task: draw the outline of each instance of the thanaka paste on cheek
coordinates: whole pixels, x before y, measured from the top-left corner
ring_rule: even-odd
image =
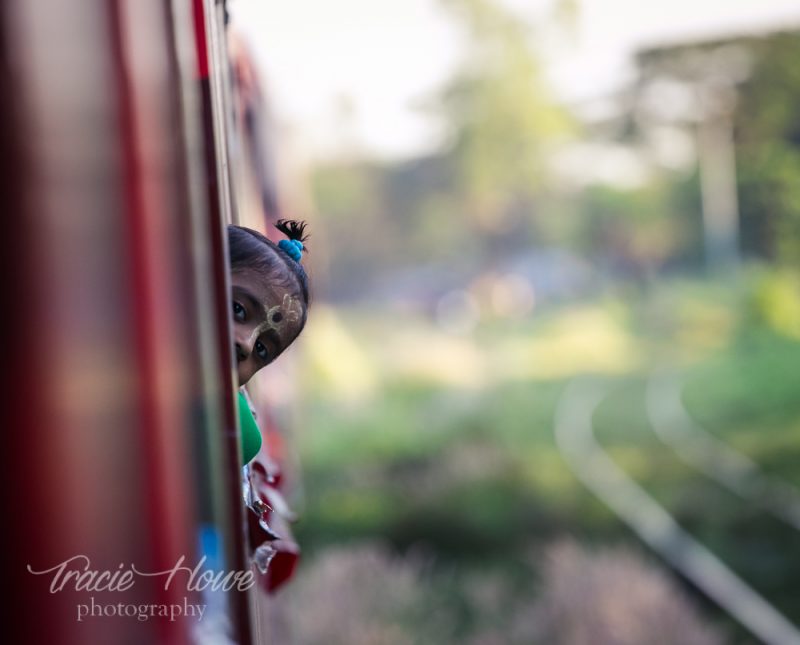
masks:
[[[298,299],[285,293],[281,304],[270,307],[265,307],[266,319],[266,327],[273,330],[282,338],[282,330],[287,326],[299,322],[301,319],[302,310]]]

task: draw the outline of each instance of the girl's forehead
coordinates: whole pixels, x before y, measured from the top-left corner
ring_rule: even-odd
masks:
[[[302,303],[300,297],[285,287],[272,283],[257,272],[249,270],[244,270],[231,273],[231,283],[233,288],[244,293],[253,299],[257,305],[267,313],[280,309],[289,320],[302,317]]]

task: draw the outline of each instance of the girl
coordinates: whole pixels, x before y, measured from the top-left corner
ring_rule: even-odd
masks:
[[[254,374],[277,358],[301,332],[306,322],[309,299],[308,277],[301,263],[305,239],[305,223],[291,220],[279,220],[274,226],[288,237],[276,244],[257,231],[229,224],[228,231],[231,271],[233,326],[238,382],[240,388],[246,384]],[[246,398],[240,389],[239,396],[239,413],[242,432],[242,457],[245,464],[254,458],[261,446],[261,437]]]

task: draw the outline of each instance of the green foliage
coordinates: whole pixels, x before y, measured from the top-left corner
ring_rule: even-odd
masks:
[[[310,559],[329,545],[377,539],[404,553],[419,547],[434,557],[439,572],[452,568],[460,576],[499,571],[504,581],[520,575],[531,586],[538,572],[521,572],[517,564],[565,533],[593,543],[633,541],[630,533],[616,517],[581,486],[561,458],[552,435],[555,410],[566,381],[560,379],[510,378],[497,372],[482,389],[466,391],[396,378],[383,379],[381,390],[355,407],[319,397],[308,406],[307,428],[301,445],[307,504],[296,533]],[[797,420],[800,409],[800,343],[771,329],[769,324],[748,314],[750,301],[736,290],[713,283],[683,283],[670,284],[638,301],[584,304],[595,311],[614,310],[620,330],[645,357],[659,357],[681,368],[686,385],[685,403],[694,417],[777,476],[797,485]],[[791,546],[795,533],[744,503],[680,461],[654,435],[645,414],[644,388],[648,372],[622,365],[621,376],[596,376],[613,390],[594,416],[596,435],[616,461],[674,514],[678,521],[789,615],[800,610],[790,585],[800,572],[800,560]],[[538,324],[490,325],[479,334],[481,346],[519,346],[558,331],[584,338],[606,317],[582,315],[576,329],[574,307],[542,314]],[[385,322],[377,325],[361,315],[350,318],[349,328],[377,364],[385,346]],[[426,355],[437,340],[432,332],[418,351]]]
[[[736,113],[737,147],[742,219],[751,251],[763,257],[778,259],[785,264],[800,265],[800,140],[800,119],[798,113],[800,102],[800,71],[796,63],[800,56],[800,33],[778,33],[754,45],[755,61],[751,76],[742,89]]]
[[[457,171],[456,189],[461,209],[468,214],[470,223],[485,231],[505,225],[515,208],[521,208],[529,219],[534,213],[534,204],[547,188],[548,156],[553,150],[553,142],[563,138],[570,126],[566,113],[555,104],[544,81],[541,67],[531,49],[528,32],[523,23],[497,4],[486,0],[449,0],[446,4],[453,8],[463,22],[471,45],[469,58],[461,71],[441,95],[441,110],[451,129],[452,146],[449,156]]]
[[[488,0],[452,0],[447,3],[468,37],[467,57],[457,75],[430,99],[434,110],[444,123],[449,136],[443,148],[425,157],[398,162],[336,161],[318,165],[313,175],[314,200],[320,212],[319,234],[325,247],[337,249],[337,263],[331,266],[331,283],[363,286],[371,275],[405,266],[432,261],[455,263],[469,257],[472,264],[491,254],[490,244],[498,243],[509,249],[528,247],[550,213],[549,161],[555,144],[563,139],[572,126],[564,111],[556,105],[546,86],[536,52],[531,50],[529,30],[522,21],[496,3]]]
[[[377,210],[381,203],[380,184],[380,173],[366,164],[343,163],[319,166],[312,177],[314,194],[324,205],[323,216],[345,226],[362,225],[373,217],[365,217],[373,208]]]
[[[312,174],[312,191],[320,216],[315,222],[314,242],[317,249],[337,249],[335,260],[318,282],[341,293],[357,292],[365,286],[365,280],[369,273],[367,268],[381,265],[386,268],[405,261],[401,244],[396,243],[403,230],[391,216],[384,191],[385,171],[380,165],[363,161],[342,161],[317,165]]]
[[[692,234],[691,223],[682,211],[672,207],[673,198],[669,190],[676,190],[670,185],[654,184],[642,188],[625,190],[603,185],[589,186],[580,196],[576,229],[572,233],[575,245],[583,254],[612,257],[634,269],[640,270],[656,268],[668,259],[680,254]]]
[[[631,118],[644,131],[664,123],[681,124],[693,133],[698,121],[731,121],[734,134],[742,250],[747,255],[796,266],[800,260],[800,148],[800,120],[797,115],[800,102],[800,72],[796,63],[800,54],[800,31],[690,43],[648,50],[640,54],[637,90],[643,98],[647,96],[646,90],[670,85],[680,87],[687,96],[702,97],[690,108],[672,110],[663,101],[643,100]]]
[[[657,439],[651,429],[644,405],[645,378],[635,376],[622,382],[600,406],[595,416],[595,433],[617,463],[673,514],[679,524],[710,549],[787,616],[796,616],[800,606],[792,590],[794,580],[800,572],[800,558],[794,557],[791,546],[795,539],[795,530],[764,511],[743,502],[735,495],[683,462]],[[767,473],[795,486],[800,484],[795,465],[799,452],[795,441],[799,408],[800,344],[774,335],[763,329],[751,328],[747,334],[738,337],[735,345],[709,359],[690,366],[685,371],[684,401],[692,417],[705,428],[751,458]]]
[[[751,278],[746,303],[746,313],[757,326],[765,327],[794,339],[800,339],[800,275],[787,269],[771,269],[763,268]]]
[[[314,198],[321,215],[316,235],[321,248],[336,249],[336,257],[323,275],[335,293],[360,294],[379,283],[380,276],[422,265],[433,268],[445,265],[456,273],[469,274],[494,261],[500,248],[506,256],[548,244],[566,247],[639,280],[664,267],[698,268],[703,254],[702,208],[698,168],[670,169],[656,167],[640,187],[626,188],[597,184],[579,190],[560,185],[551,174],[555,152],[576,134],[576,125],[549,93],[538,54],[531,45],[533,29],[495,0],[445,0],[445,4],[468,40],[467,55],[456,75],[432,99],[434,109],[447,128],[446,145],[428,156],[401,162],[335,161],[320,165],[313,173]],[[640,55],[639,90],[665,83],[714,96],[719,78],[737,88],[732,115],[735,135],[742,252],[793,267],[800,261],[800,119],[796,118],[800,97],[800,37],[796,32],[658,48]],[[700,108],[681,113],[667,109],[659,116],[645,114],[641,105],[620,100],[618,119],[638,125],[642,136],[667,122],[694,135]],[[570,14],[572,3],[566,0],[560,10]]]

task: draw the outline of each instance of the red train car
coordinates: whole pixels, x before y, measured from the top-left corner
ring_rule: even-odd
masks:
[[[279,475],[265,458],[251,468],[254,486],[245,492],[236,416],[225,224],[238,219],[231,178],[239,161],[229,153],[235,133],[230,61],[226,44],[224,2],[213,0],[5,0],[0,6],[0,75],[5,93],[0,105],[0,182],[6,214],[0,238],[8,382],[3,389],[5,498],[12,611],[6,642],[61,644],[115,643],[255,643],[270,640],[259,614],[266,590],[292,574],[297,549],[289,539],[260,552],[279,554],[264,572],[254,565],[254,550],[272,542],[266,529],[280,520]]]

